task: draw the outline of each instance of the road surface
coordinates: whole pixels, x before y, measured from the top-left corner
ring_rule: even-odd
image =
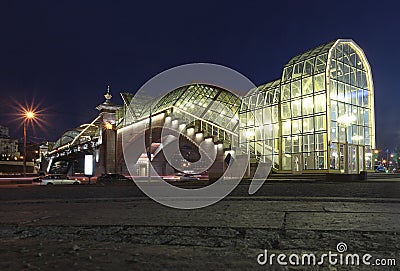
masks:
[[[150,200],[135,185],[119,186],[57,186],[47,187],[33,186],[0,188],[0,270],[211,270],[399,270],[400,252],[400,182],[390,181],[369,182],[332,183],[322,182],[282,182],[268,183],[253,196],[247,195],[248,185],[240,185],[230,196],[216,204],[202,209],[192,210],[178,210],[163,206]],[[257,256],[266,250],[270,253],[298,253],[314,253],[318,255],[335,251],[338,243],[346,243],[349,253],[371,254],[374,259],[397,259],[397,266],[348,266],[330,265],[326,262],[321,266],[306,266],[258,265]]]

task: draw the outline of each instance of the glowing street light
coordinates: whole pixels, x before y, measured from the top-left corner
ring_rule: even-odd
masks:
[[[27,137],[26,130],[27,122],[30,121],[34,120],[36,116],[35,112],[31,110],[25,110],[24,118],[23,123],[23,131],[24,135],[23,150],[24,153],[23,158],[23,175],[25,178],[26,174],[26,160],[27,152],[26,143]]]
[[[27,111],[25,114],[26,119],[31,119],[35,118],[35,113],[32,111]]]
[[[43,128],[43,124],[47,122],[42,119],[44,110],[39,108],[40,102],[37,106],[33,100],[32,103],[28,103],[22,104],[15,100],[15,111],[14,115],[16,116],[16,121],[23,125],[23,130],[24,136],[23,141],[23,156],[21,155],[20,159],[23,160],[23,175],[26,176],[26,166],[27,152],[26,148],[27,148],[26,144],[27,138],[26,134],[27,132],[27,125],[31,125],[35,127]]]

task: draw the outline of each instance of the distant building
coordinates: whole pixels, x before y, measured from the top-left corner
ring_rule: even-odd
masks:
[[[4,126],[1,126],[0,124],[0,137],[9,137],[9,128]]]
[[[4,126],[0,126],[0,148],[1,160],[13,160],[15,156],[16,157],[19,157],[18,146],[18,140],[16,139],[10,138],[9,133],[9,128]]]
[[[39,146],[38,155],[38,159],[37,157],[36,162],[38,166],[38,171],[44,172],[47,171],[48,163],[49,162],[45,159],[44,158],[48,153],[48,152],[52,150],[55,143],[54,142],[50,142],[46,141],[48,142],[43,143]]]

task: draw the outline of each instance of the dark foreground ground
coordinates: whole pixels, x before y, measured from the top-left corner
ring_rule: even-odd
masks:
[[[149,199],[134,186],[65,186],[43,187],[34,186],[6,188],[0,188],[0,270],[400,270],[400,182],[396,180],[378,181],[363,182],[282,182],[268,183],[254,196],[247,195],[248,185],[240,185],[229,197],[214,205],[199,210],[178,210],[162,206]],[[396,266],[348,266],[342,265],[300,266],[258,265],[256,256],[267,249],[269,254],[313,253],[317,255],[330,252],[337,253],[336,247],[339,242],[347,243],[347,253],[372,254],[371,263],[376,259],[396,259]]]

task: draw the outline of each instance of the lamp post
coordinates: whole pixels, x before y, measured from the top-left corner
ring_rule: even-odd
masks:
[[[26,163],[27,149],[26,145],[27,137],[27,131],[26,133],[27,125],[27,121],[29,121],[35,118],[35,113],[32,111],[26,111],[25,113],[23,125],[23,133],[24,137],[23,146],[23,174],[24,178],[26,175]]]
[[[356,116],[352,115],[345,114],[337,118],[337,121],[339,125],[345,129],[345,173],[348,174],[349,172],[349,163],[348,138],[347,134],[348,132],[348,127],[353,124],[352,123],[356,121]]]

